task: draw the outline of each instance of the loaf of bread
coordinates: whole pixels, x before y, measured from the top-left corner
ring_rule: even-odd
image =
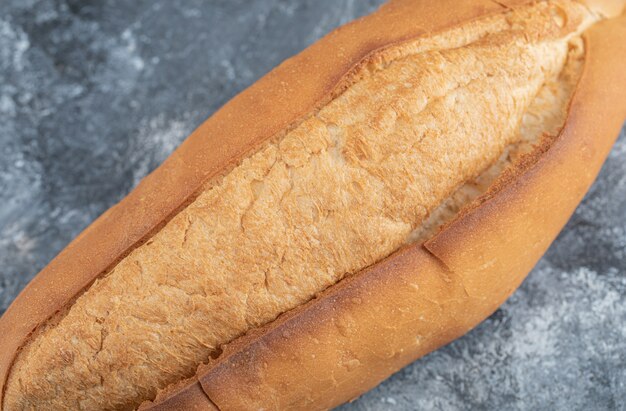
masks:
[[[393,0],[377,12],[341,28],[278,67],[212,116],[161,166],[124,199],[83,232],[31,282],[0,320],[0,375],[2,410],[261,409],[326,409],[356,397],[403,366],[468,331],[496,309],[521,282],[558,233],[590,185],[626,117],[626,20],[623,0],[501,0]]]

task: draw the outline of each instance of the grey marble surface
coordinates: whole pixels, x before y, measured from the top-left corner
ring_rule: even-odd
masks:
[[[202,0],[3,0],[0,4],[0,309],[4,310],[29,280],[92,220],[127,193],[145,175],[159,164],[190,132],[223,103],[288,56],[294,54],[336,26],[374,9],[381,0]],[[520,289],[501,309],[467,336],[409,366],[343,410],[434,409],[451,410],[626,409],[626,136],[621,136],[599,178],[569,224]]]

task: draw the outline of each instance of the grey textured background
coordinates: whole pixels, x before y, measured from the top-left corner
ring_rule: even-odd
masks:
[[[190,132],[223,103],[288,56],[294,54],[336,26],[374,9],[381,0],[317,0],[295,1],[271,0],[174,0],[162,1],[132,0],[4,0],[0,2],[0,309],[4,310],[26,283],[92,220],[127,193],[145,175],[159,164]],[[496,313],[467,336],[413,364],[343,410],[481,409],[490,410],[573,409],[626,409],[626,136],[621,136],[600,177],[570,223],[518,292]]]

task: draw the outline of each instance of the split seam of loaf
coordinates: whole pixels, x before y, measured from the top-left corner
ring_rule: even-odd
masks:
[[[358,157],[364,154],[371,155],[364,152],[363,150],[367,151],[366,147],[359,146],[357,143],[357,145],[352,147],[348,147],[348,150],[352,150],[352,153],[356,156],[356,160],[354,161],[358,161],[361,159]],[[437,249],[437,242],[436,239],[433,243],[433,241],[429,242],[427,240],[426,247],[426,248],[431,251],[433,256],[441,256],[441,251]],[[191,227],[192,221],[191,219],[186,219],[188,220],[183,220],[183,223],[187,224],[186,228],[181,231],[185,231],[182,239],[183,243],[190,240],[189,239],[188,234]],[[258,190],[262,193],[266,188],[266,186],[257,184],[257,186],[253,185],[253,190],[252,195],[256,195],[255,191]],[[160,313],[156,312],[151,312],[146,314],[152,318],[157,317],[155,318],[159,318]],[[137,264],[137,268],[141,273],[144,269],[144,268],[141,264]],[[289,161],[293,161],[297,162],[300,160],[297,158],[293,158],[286,160]],[[267,280],[268,282],[268,278],[266,276],[265,281],[266,281],[265,286],[267,287],[268,285]],[[428,215],[431,211],[426,210],[424,215]],[[398,247],[397,245],[393,245],[392,249],[397,249]],[[276,160],[273,161],[269,162],[272,163],[272,167],[275,163],[276,165]],[[213,348],[213,349],[218,348],[220,346],[216,344]],[[378,257],[373,260],[374,262],[380,260]],[[454,210],[456,211],[452,213],[454,219],[455,212],[458,212],[458,210]],[[444,258],[440,261],[444,262],[448,259]],[[279,320],[274,320],[278,322],[277,323],[277,325],[281,321],[279,317]],[[369,73],[369,75],[373,75],[374,74],[367,72],[369,71],[365,71],[365,73]],[[197,198],[197,197],[192,200],[192,204]],[[325,128],[328,129],[328,125],[324,125]],[[297,128],[298,127],[294,127],[293,126],[292,131]],[[438,224],[435,225],[435,231],[437,228]],[[463,205],[463,201],[460,201],[461,205]],[[381,121],[385,121],[384,117]],[[429,238],[428,234],[425,238]],[[345,77],[342,77],[346,82]],[[307,120],[306,119],[302,122],[306,122]],[[255,155],[251,155],[253,156],[247,158],[251,158]],[[270,173],[272,169],[270,166]],[[344,158],[343,161],[347,161]],[[302,303],[303,302],[298,303],[301,305]],[[262,325],[260,324],[254,324],[257,325]],[[242,227],[244,226],[240,223]],[[326,288],[328,287],[324,287],[322,288]],[[206,296],[206,292],[204,295]],[[209,396],[212,398],[214,397]],[[224,360],[223,357],[222,360]],[[5,361],[4,358],[3,361]],[[343,83],[346,84],[348,83]],[[344,142],[345,144],[345,139]],[[357,142],[358,144],[358,139]],[[262,148],[261,151],[263,150]],[[495,173],[498,174],[500,173]],[[271,282],[271,277],[270,280]],[[218,361],[220,360],[219,358]]]

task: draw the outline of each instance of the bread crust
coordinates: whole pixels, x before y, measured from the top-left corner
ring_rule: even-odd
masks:
[[[465,333],[492,312],[515,289],[555,237],[592,182],[626,115],[626,108],[618,93],[626,84],[626,75],[610,62],[624,62],[626,25],[624,17],[600,24],[588,33],[586,66],[561,136],[545,153],[530,161],[528,166],[422,246],[407,247],[378,264],[330,288],[318,298],[227,346],[222,357],[199,369],[198,378],[161,394],[155,403],[145,403],[142,408],[176,409],[182,405],[214,410],[211,400],[221,409],[261,406],[278,408],[312,405],[305,401],[315,399],[315,408],[331,407],[359,395],[407,363]],[[224,106],[194,132],[159,168],[143,180],[132,193],[89,226],[26,287],[0,320],[0,394],[3,390],[14,358],[36,328],[72,302],[90,284],[151,235],[194,198],[195,192],[230,170],[242,158],[283,133],[347,86],[356,68],[381,49],[531,2],[527,0],[469,0],[457,1],[395,0],[382,7],[378,12],[336,30],[294,58],[288,60]],[[412,319],[417,329],[404,324],[388,331],[383,327],[401,320],[401,302],[411,302],[408,313],[419,307],[432,315],[437,326]],[[586,1],[591,8],[612,16],[623,8],[623,1]],[[343,380],[328,380],[328,373],[340,368]],[[424,331],[419,344],[415,343],[420,327],[430,327],[432,336]],[[363,361],[356,357],[369,351],[372,356]],[[335,344],[332,350],[323,350],[320,344]],[[345,317],[345,325],[336,325],[339,317]],[[347,351],[355,356],[335,357]],[[388,351],[391,359],[378,358]],[[481,278],[470,275],[480,269]],[[501,273],[511,274],[504,282]]]
[[[161,402],[150,404],[149,409],[153,411],[177,410],[194,411],[220,411],[209,398],[203,389],[200,383],[196,378],[190,381],[182,381],[174,386],[168,388],[168,394]]]

